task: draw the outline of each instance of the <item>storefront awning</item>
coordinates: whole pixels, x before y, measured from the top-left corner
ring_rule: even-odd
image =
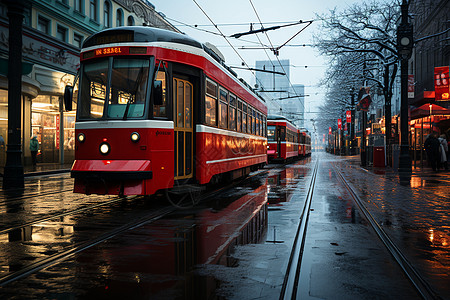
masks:
[[[450,109],[447,109],[438,105],[428,103],[412,110],[411,111],[411,120],[417,119],[425,117],[429,117],[431,115],[450,115]]]

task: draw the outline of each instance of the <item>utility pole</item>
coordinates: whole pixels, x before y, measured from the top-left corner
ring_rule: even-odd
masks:
[[[407,90],[408,78],[408,59],[411,57],[413,45],[413,26],[408,21],[408,5],[406,0],[403,0],[401,6],[401,22],[397,30],[397,46],[398,54],[401,66],[401,119],[400,123],[401,135],[401,139],[399,163],[399,167],[398,171],[401,173],[410,173],[412,170],[411,159],[409,153],[409,130],[408,107],[408,94]]]
[[[351,89],[351,116],[350,135],[350,155],[355,155],[356,153],[355,142],[354,144],[355,136],[355,94],[353,86]]]
[[[22,98],[21,96],[22,88],[22,25],[24,17],[24,7],[27,2],[26,0],[8,0],[3,2],[5,2],[8,10],[7,14],[9,23],[9,36],[8,40],[9,46],[8,71],[8,130],[7,157],[4,170],[3,189],[15,189],[24,187],[24,172],[22,162],[21,128]]]

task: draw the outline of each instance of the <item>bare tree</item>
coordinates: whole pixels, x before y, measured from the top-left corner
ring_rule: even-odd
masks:
[[[350,98],[349,94],[351,88],[357,89],[362,86],[369,86],[383,94],[385,101],[386,126],[390,129],[390,111],[393,85],[397,70],[396,32],[399,15],[399,8],[398,1],[390,2],[371,0],[355,4],[343,12],[332,10],[327,15],[319,16],[322,22],[318,32],[315,36],[315,45],[322,55],[326,55],[331,59],[326,81],[329,95],[328,100],[322,107],[324,113],[335,110],[341,117],[343,112],[349,105]]]

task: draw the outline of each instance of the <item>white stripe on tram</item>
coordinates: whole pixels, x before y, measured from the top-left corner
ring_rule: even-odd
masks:
[[[248,156],[240,157],[224,159],[210,161],[206,161],[207,164],[209,164],[223,162],[233,161],[243,159],[257,158],[262,157],[266,157],[266,154],[260,154],[262,155],[258,155]]]

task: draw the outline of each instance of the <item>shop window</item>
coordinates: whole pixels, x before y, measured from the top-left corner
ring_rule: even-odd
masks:
[[[5,164],[6,160],[6,149],[7,139],[8,117],[8,94],[7,90],[0,90],[0,145],[0,165],[2,168]]]

